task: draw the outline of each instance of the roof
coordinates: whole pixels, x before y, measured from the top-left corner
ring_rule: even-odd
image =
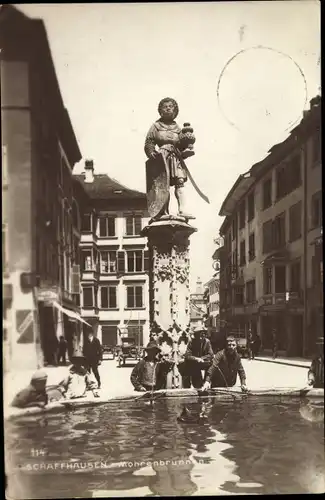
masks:
[[[239,176],[226,197],[220,209],[219,216],[230,216],[233,212],[237,204],[255,182],[271,168],[283,160],[283,158],[296,149],[299,143],[305,140],[305,133],[319,127],[320,126],[321,116],[321,97],[319,95],[310,100],[310,109],[304,112],[300,123],[293,129],[285,140],[271,147],[266,157],[262,160],[251,167],[249,171]],[[226,225],[224,221],[220,229],[222,235]]]
[[[222,205],[218,216],[226,216],[232,214],[236,206],[239,201],[255,181],[255,179],[250,171],[247,172],[239,176],[229,192]]]
[[[58,135],[69,161],[72,166],[81,159],[81,154],[68,112],[64,105],[53,61],[50,47],[44,23],[41,19],[34,19],[30,18],[11,5],[6,4],[1,7],[0,14],[0,42],[2,49],[1,57],[5,60],[27,60],[29,63],[37,65],[37,72],[40,76],[43,88],[47,90],[44,93],[45,101],[49,111],[49,117],[55,125]]]
[[[106,174],[94,174],[94,180],[90,183],[85,181],[85,177],[82,173],[81,175],[73,175],[78,180],[85,190],[91,199],[107,199],[107,198],[116,200],[121,199],[138,199],[147,200],[145,193],[130,189],[117,181]]]

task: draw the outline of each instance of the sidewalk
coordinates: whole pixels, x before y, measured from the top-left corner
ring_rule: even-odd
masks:
[[[254,360],[285,365],[290,366],[298,367],[309,368],[311,364],[311,360],[309,360],[305,358],[292,358],[278,357],[274,359],[270,356],[257,356]]]

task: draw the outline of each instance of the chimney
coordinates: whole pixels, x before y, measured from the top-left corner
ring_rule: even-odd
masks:
[[[94,164],[93,160],[86,160],[85,163],[85,183],[92,183],[94,180]]]
[[[199,276],[196,283],[196,294],[203,294],[204,292],[202,281]]]

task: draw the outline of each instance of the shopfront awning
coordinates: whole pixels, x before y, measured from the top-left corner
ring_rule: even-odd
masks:
[[[84,320],[77,312],[67,309],[63,307],[57,302],[52,302],[52,305],[65,314],[69,317],[77,320],[89,326],[92,326]]]

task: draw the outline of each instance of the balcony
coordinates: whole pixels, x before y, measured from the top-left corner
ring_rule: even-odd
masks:
[[[289,291],[291,292],[284,292],[264,295],[261,300],[261,310],[274,312],[287,310],[293,312],[302,312],[303,306],[303,295],[301,291],[295,292]]]

